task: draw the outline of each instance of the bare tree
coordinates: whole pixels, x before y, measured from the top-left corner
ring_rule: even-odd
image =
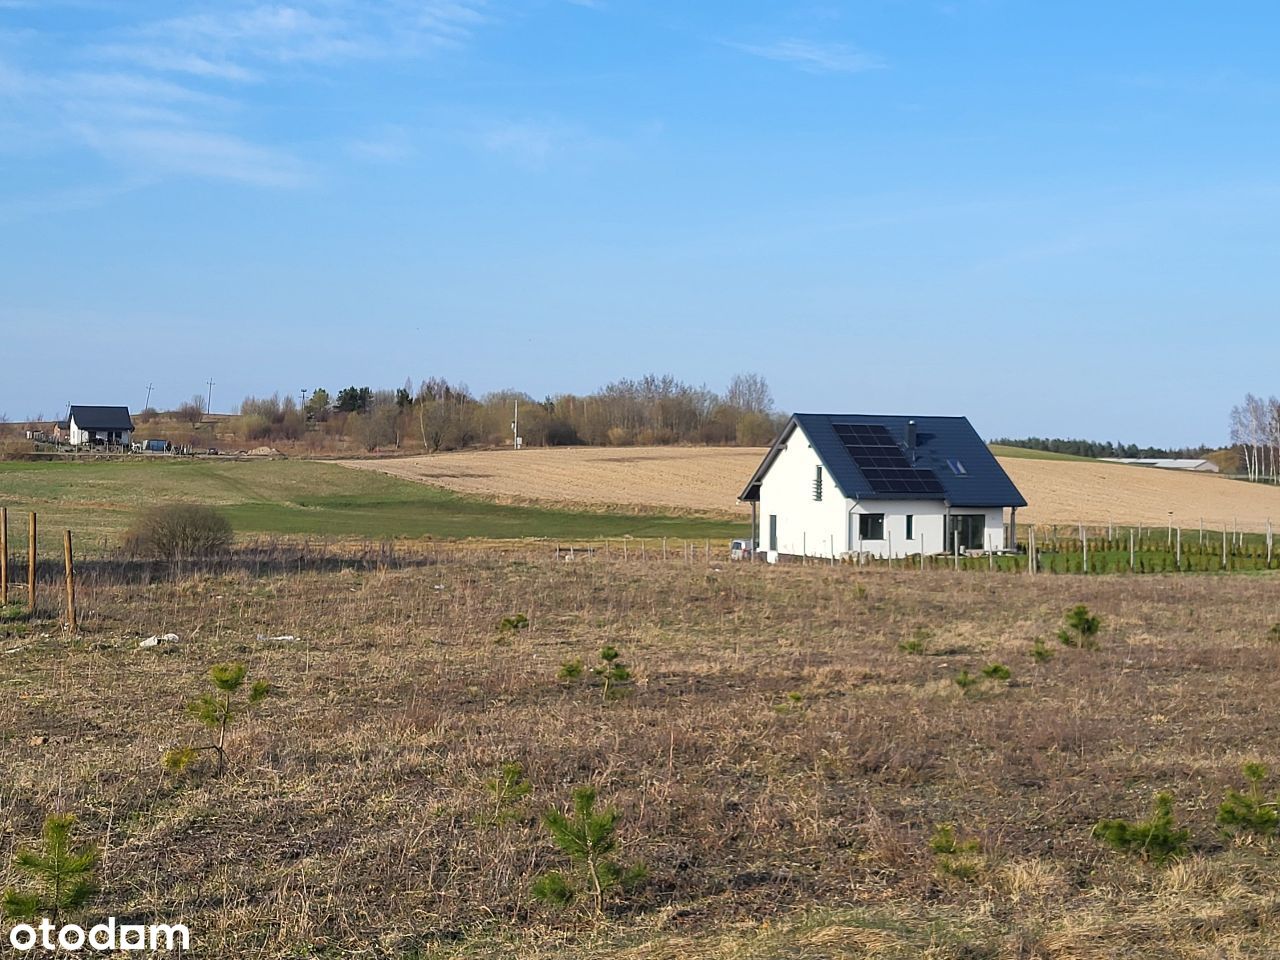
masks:
[[[773,406],[773,399],[771,391],[765,378],[758,373],[739,373],[732,378],[725,394],[725,402],[730,406],[747,413],[764,414],[771,413]]]

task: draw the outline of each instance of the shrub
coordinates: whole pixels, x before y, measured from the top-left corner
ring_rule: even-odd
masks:
[[[1047,646],[1043,638],[1038,637],[1034,640],[1030,655],[1037,663],[1043,663],[1052,659],[1054,655],[1053,651]]]
[[[573,681],[579,679],[583,675],[585,667],[581,658],[577,658],[562,663],[558,675],[559,679],[566,681]]]
[[[505,617],[500,621],[498,629],[500,633],[516,632],[522,630],[527,629],[529,625],[529,618],[523,613],[518,613],[512,616]]]
[[[6,889],[0,902],[5,917],[10,920],[27,921],[48,917],[56,927],[62,915],[79,910],[89,903],[97,891],[94,875],[99,856],[96,848],[89,846],[72,850],[71,837],[76,818],[71,815],[50,815],[45,821],[43,828],[44,853],[28,848],[18,849],[13,862],[14,871],[30,880],[34,889],[28,893],[12,888]]]
[[[602,698],[606,700],[622,696],[625,686],[631,682],[631,672],[620,659],[619,651],[611,645],[607,645],[600,650],[601,663],[592,669],[602,688]]]
[[[641,863],[625,869],[612,857],[618,846],[616,831],[618,815],[614,808],[596,811],[597,792],[592,786],[574,790],[572,811],[569,815],[553,809],[544,814],[543,821],[556,845],[572,864],[572,872],[550,871],[539,876],[532,885],[531,892],[535,898],[550,905],[567,906],[582,898],[589,898],[595,913],[601,915],[607,894],[616,889],[627,891],[633,889],[644,881],[648,873]]]
[[[1272,625],[1268,634],[1268,638],[1271,642],[1280,643],[1280,622]]]
[[[1011,672],[1005,665],[998,663],[993,663],[982,669],[983,676],[993,680],[1004,681],[1008,681],[1011,676]]]
[[[1097,645],[1096,636],[1101,626],[1100,617],[1090,614],[1087,606],[1080,604],[1071,609],[1065,616],[1066,628],[1059,631],[1058,638],[1063,645],[1085,649],[1095,649]]]
[[[200,747],[190,746],[175,749],[166,754],[164,761],[166,767],[172,772],[179,773],[187,769],[202,749],[214,752],[217,758],[216,776],[221,776],[225,769],[227,732],[232,720],[242,711],[235,698],[246,680],[247,668],[240,662],[215,664],[209,671],[209,678],[215,689],[214,693],[204,695],[189,703],[187,710],[198,722],[207,727],[216,735],[212,743]],[[270,692],[270,684],[260,679],[254,683],[247,694],[245,706],[253,706],[262,701]]]
[[[1249,833],[1264,837],[1274,836],[1280,826],[1280,814],[1274,801],[1266,801],[1262,795],[1261,784],[1267,778],[1269,771],[1265,765],[1258,763],[1245,763],[1241,770],[1249,785],[1246,792],[1229,789],[1223,803],[1219,806],[1216,819],[1218,825],[1229,837]]]
[[[165,559],[203,559],[223,554],[228,551],[232,543],[232,529],[228,520],[213,508],[192,504],[169,504],[150,509],[138,518],[125,537],[126,547],[131,553]]]
[[[967,694],[970,689],[974,687],[980,682],[979,678],[972,676],[966,669],[961,671],[954,678],[954,682],[961,690]]]
[[[521,819],[521,812],[518,805],[532,790],[532,785],[525,777],[522,765],[512,762],[503,763],[497,775],[486,782],[486,788],[492,797],[494,804],[491,821],[496,824]]]
[[[944,823],[936,826],[929,843],[930,849],[934,853],[939,872],[965,881],[974,879],[980,871],[984,863],[981,853],[981,845],[977,839],[960,840],[957,836],[954,824]]]
[[[1153,863],[1161,864],[1186,854],[1190,835],[1188,830],[1175,827],[1172,813],[1174,797],[1166,791],[1156,795],[1154,812],[1148,820],[1133,822],[1121,819],[1100,820],[1093,829],[1092,836],[1117,851],[1138,856]]]

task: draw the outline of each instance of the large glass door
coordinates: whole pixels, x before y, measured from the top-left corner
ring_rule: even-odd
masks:
[[[959,548],[963,550],[978,550],[985,549],[985,514],[951,514],[948,519],[946,545],[947,552],[951,552],[955,547],[957,533]]]

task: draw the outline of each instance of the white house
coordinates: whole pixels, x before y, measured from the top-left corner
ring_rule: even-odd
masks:
[[[1220,467],[1214,462],[1204,459],[1168,458],[1099,458],[1105,461],[1133,465],[1198,472],[1207,472],[1216,473],[1220,472]]]
[[[809,414],[794,414],[738,499],[752,504],[755,540],[771,561],[781,555],[831,557],[863,554],[879,558],[979,550],[1005,550],[1004,510],[1009,509],[1010,530],[1016,530],[1016,510],[1027,503],[966,418]]]
[[[80,446],[104,444],[125,446],[129,444],[134,427],[127,406],[99,406],[71,405],[66,423],[65,435],[68,443],[73,446]]]

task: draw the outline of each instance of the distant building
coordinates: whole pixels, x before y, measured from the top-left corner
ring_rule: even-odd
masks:
[[[966,418],[808,414],[794,414],[739,497],[753,507],[753,529],[758,547],[771,560],[780,555],[828,557],[863,554],[880,557],[972,551],[1006,549],[1004,510],[1010,509],[1009,529],[1016,531],[1016,510],[1027,503]]]
[[[72,405],[65,423],[65,440],[72,446],[106,445],[126,446],[130,443],[134,426],[127,407],[119,406],[98,406]],[[59,423],[55,431],[55,437],[64,424]]]
[[[1205,459],[1151,458],[1100,458],[1107,462],[1189,471],[1218,473],[1221,469],[1217,464]]]

